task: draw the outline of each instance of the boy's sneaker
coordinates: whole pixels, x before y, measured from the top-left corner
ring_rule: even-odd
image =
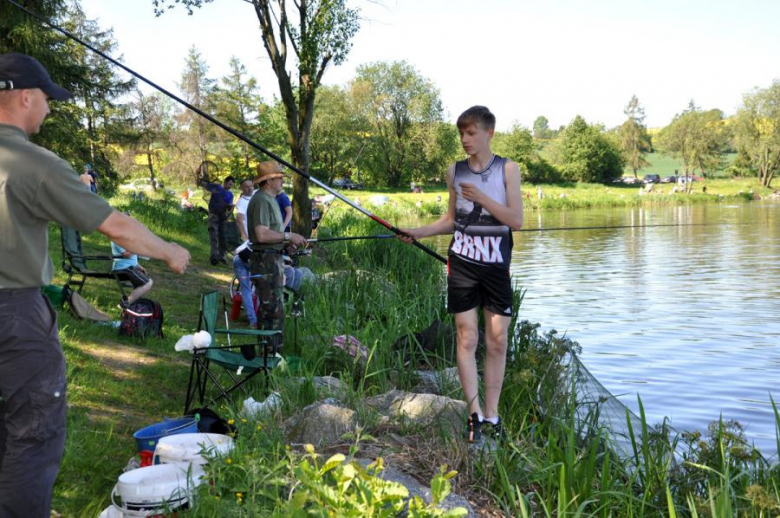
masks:
[[[491,421],[484,420],[481,424],[485,435],[497,441],[506,441],[506,431],[503,425],[501,418],[499,416],[498,421],[495,425]]]
[[[483,422],[479,420],[479,416],[476,412],[467,417],[467,430],[466,437],[469,443],[471,444],[480,442],[482,437],[482,433],[481,429],[483,424]]]

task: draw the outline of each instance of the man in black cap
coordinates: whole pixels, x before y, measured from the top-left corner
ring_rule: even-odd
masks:
[[[177,244],[161,240],[136,220],[112,209],[108,203],[85,187],[69,164],[51,152],[30,142],[29,136],[37,133],[49,111],[48,100],[68,100],[70,93],[52,81],[44,67],[35,59],[20,53],[0,54],[0,375],[0,517],[49,518],[52,492],[65,442],[66,404],[65,361],[58,338],[56,314],[41,292],[41,287],[51,282],[53,265],[48,253],[48,224],[52,221],[86,233],[98,230],[123,247],[138,254],[164,260],[172,271],[183,273],[190,259],[189,252]]]

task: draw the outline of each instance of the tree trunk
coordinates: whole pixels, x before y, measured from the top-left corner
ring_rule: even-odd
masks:
[[[150,148],[148,148],[146,153],[147,157],[147,161],[150,177],[151,182],[153,190],[156,191],[157,189],[153,164],[153,155]]]

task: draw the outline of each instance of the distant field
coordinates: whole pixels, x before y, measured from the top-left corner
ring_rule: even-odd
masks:
[[[658,174],[662,176],[667,176],[675,174],[675,169],[681,174],[683,170],[682,162],[671,157],[658,153],[651,153],[645,156],[650,163],[650,165],[638,171],[638,175],[640,178],[647,174]],[[736,157],[735,153],[726,155],[726,162],[729,166]],[[627,166],[624,170],[624,175],[633,175],[633,171]]]

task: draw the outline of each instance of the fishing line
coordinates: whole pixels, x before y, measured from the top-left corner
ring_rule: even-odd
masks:
[[[13,0],[5,0],[9,3],[36,19],[43,24],[69,38],[95,53],[121,69],[152,87],[239,139],[320,187],[356,210],[383,226],[397,235],[406,235],[401,230],[362,207],[331,188],[324,183],[293,165],[269,150],[251,140],[247,136],[199,109],[123,64],[64,29],[52,23]],[[432,257],[446,264],[446,259],[428,247],[413,239],[412,244]]]

